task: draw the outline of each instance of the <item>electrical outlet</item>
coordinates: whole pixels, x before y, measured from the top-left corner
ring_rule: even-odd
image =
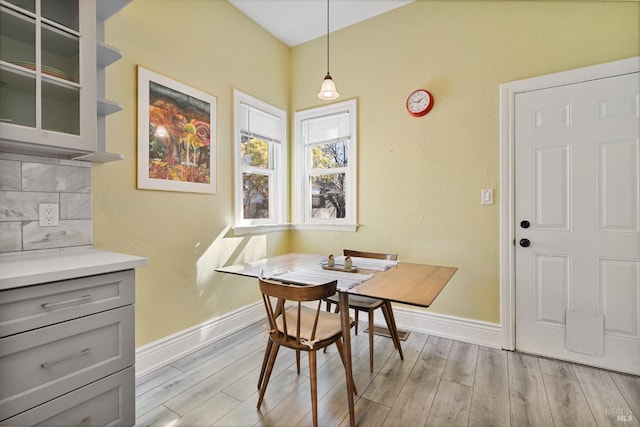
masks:
[[[53,227],[59,225],[59,204],[41,203],[39,206],[39,223],[40,227]]]

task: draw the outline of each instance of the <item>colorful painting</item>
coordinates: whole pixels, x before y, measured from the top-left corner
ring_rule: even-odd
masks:
[[[147,189],[212,193],[216,193],[216,175],[215,171],[216,97],[205,93],[138,66],[138,188]]]

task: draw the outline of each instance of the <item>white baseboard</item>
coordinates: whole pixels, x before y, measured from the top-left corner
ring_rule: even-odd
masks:
[[[136,349],[136,378],[165,365],[265,318],[264,306],[261,301],[241,308],[203,323],[143,346]],[[393,310],[398,328],[494,348],[501,348],[502,340],[502,329],[499,324],[468,319],[421,311],[401,306],[394,306]],[[375,324],[386,325],[383,316],[376,310]]]
[[[502,333],[502,329],[499,324],[422,311],[402,306],[394,305],[393,311],[398,329],[403,329],[451,339],[484,346],[494,348],[501,348],[503,338]],[[376,312],[376,317],[374,321],[378,325],[386,326],[384,317]]]
[[[141,376],[178,359],[183,356],[221,339],[258,321],[265,318],[265,310],[262,301],[259,301],[195,326],[140,347],[136,349],[135,365],[137,377]]]

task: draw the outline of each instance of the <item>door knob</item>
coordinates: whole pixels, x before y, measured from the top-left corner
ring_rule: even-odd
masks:
[[[526,229],[530,227],[530,222],[526,220],[522,220],[520,224],[522,228]]]
[[[529,239],[524,239],[524,238],[520,240],[519,243],[521,247],[528,247],[530,246],[530,242]]]

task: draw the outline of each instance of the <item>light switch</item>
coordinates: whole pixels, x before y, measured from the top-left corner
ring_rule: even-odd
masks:
[[[489,205],[493,204],[493,189],[482,189],[481,192],[481,204],[484,205]]]

